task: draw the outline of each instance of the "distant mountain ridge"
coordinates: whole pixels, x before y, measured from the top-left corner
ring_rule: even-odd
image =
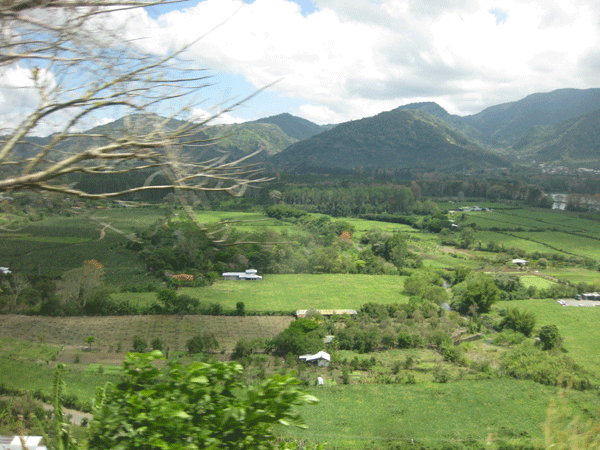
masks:
[[[450,115],[436,104],[419,104],[415,109],[403,107],[371,117],[340,124],[334,128],[292,145],[271,159],[277,167],[292,170],[308,170],[319,168],[354,170],[374,170],[381,169],[392,170],[416,168],[430,170],[463,170],[474,166],[487,167],[505,167],[509,165],[506,160],[486,152],[479,146],[451,126],[447,121],[441,119],[425,111],[432,110],[440,116]]]
[[[464,117],[463,120],[500,144],[513,144],[526,132],[534,126],[547,125],[554,125],[566,120],[600,109],[600,89],[593,88],[584,90],[574,89],[561,89],[546,93],[538,93],[532,94],[518,101],[501,104],[487,108],[479,113]]]
[[[183,145],[183,151],[193,159],[206,159],[229,153],[232,159],[242,157],[259,150],[254,162],[264,162],[280,170],[370,170],[422,169],[436,171],[483,169],[508,166],[512,163],[531,165],[538,164],[600,168],[600,88],[588,89],[562,89],[546,93],[536,93],[519,100],[489,107],[479,113],[463,117],[450,114],[435,102],[411,103],[377,115],[334,125],[319,125],[302,118],[286,113],[239,124],[210,126],[201,130],[188,140],[216,140],[208,146]],[[133,115],[89,130],[86,134],[100,137],[71,138],[57,146],[58,151],[73,152],[92,142],[102,142],[104,136],[118,136],[128,121],[136,121],[140,127],[151,126],[144,121],[152,118]],[[49,138],[30,138],[18,147],[23,158],[28,157],[33,147],[49,142]],[[185,122],[173,119],[168,126],[177,127]]]
[[[277,126],[288,136],[293,139],[300,140],[306,139],[327,129],[312,122],[302,118],[294,116],[288,113],[281,114],[253,121],[252,123],[262,123],[273,124]]]

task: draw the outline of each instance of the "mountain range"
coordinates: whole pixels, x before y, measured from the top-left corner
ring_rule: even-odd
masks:
[[[450,114],[436,103],[430,102],[408,104],[375,116],[339,124],[335,127],[293,144],[270,159],[277,167],[289,170],[311,170],[416,169],[447,171],[508,167],[514,164],[527,165],[541,164],[600,169],[600,89],[562,89],[547,93],[535,93],[518,101],[492,106],[476,114],[462,117]]]
[[[203,129],[193,139],[217,139],[215,143],[200,150],[196,147],[183,148],[192,156],[207,158],[227,151],[234,159],[262,149],[257,160],[278,171],[355,171],[396,170],[458,171],[539,164],[600,169],[600,89],[561,89],[547,93],[536,93],[517,101],[492,106],[476,114],[465,116],[452,115],[436,103],[430,102],[408,104],[373,116],[334,125],[322,126],[286,113],[240,124],[215,126]],[[88,131],[91,135],[116,135],[123,128],[124,118]],[[61,145],[62,149],[74,151],[83,144],[74,140]],[[41,146],[49,138],[32,138],[31,142]],[[23,145],[21,151],[27,155],[27,146]]]

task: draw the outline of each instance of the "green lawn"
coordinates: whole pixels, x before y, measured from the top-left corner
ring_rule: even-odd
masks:
[[[227,281],[219,280],[209,287],[197,288],[180,288],[180,292],[205,301],[221,303],[225,308],[235,309],[236,303],[240,301],[244,302],[247,310],[264,310],[287,311],[299,309],[335,309],[358,308],[366,302],[388,303],[407,302],[407,297],[402,294],[405,277],[380,275],[310,274],[292,274],[290,275],[265,275],[263,280],[259,282]]]

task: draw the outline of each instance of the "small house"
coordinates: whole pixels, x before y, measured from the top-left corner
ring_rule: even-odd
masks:
[[[308,363],[315,364],[320,367],[325,367],[329,366],[330,361],[331,357],[327,352],[321,351],[316,354],[312,355],[303,355],[298,358],[304,360]]]
[[[522,267],[528,265],[528,261],[523,259],[514,259],[513,258],[512,263],[520,267]]]
[[[581,298],[584,300],[600,301],[600,293],[596,292],[591,292],[593,293],[585,293],[581,294]]]
[[[221,275],[226,280],[238,280],[258,281],[262,280],[262,276],[257,275],[257,270],[253,269],[248,269],[244,272],[226,272]]]

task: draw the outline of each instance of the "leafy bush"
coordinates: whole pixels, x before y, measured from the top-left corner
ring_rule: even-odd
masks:
[[[144,353],[145,352],[147,348],[147,341],[138,336],[134,336],[133,341],[133,348],[134,352],[140,353]]]
[[[536,323],[536,316],[531,312],[519,310],[518,308],[508,308],[506,311],[505,316],[500,325],[502,329],[507,328],[519,332],[528,337],[531,335]]]
[[[185,343],[189,353],[196,354],[205,352],[209,352],[215,350],[219,345],[217,340],[213,333],[204,332],[204,333],[195,336],[190,339]]]
[[[583,390],[591,388],[591,384],[586,373],[581,370],[571,359],[561,354],[555,354],[543,351],[538,347],[525,342],[505,352],[501,358],[502,363],[501,368],[504,373],[512,377],[519,379],[529,379],[542,384],[555,386],[572,387],[579,390]]]
[[[522,343],[525,339],[525,337],[522,333],[515,331],[511,329],[504,329],[493,338],[492,343],[496,345],[510,346],[515,345]]]
[[[562,342],[562,338],[556,325],[549,325],[542,327],[538,335],[543,350],[550,350],[556,348],[560,348]]]
[[[250,356],[253,352],[253,345],[251,341],[245,338],[242,338],[237,341],[232,354],[232,359],[238,359]]]
[[[463,314],[465,314],[474,308],[477,313],[487,313],[493,304],[498,300],[500,291],[494,282],[494,279],[490,276],[482,273],[478,273],[473,276],[468,278],[466,281],[454,287],[454,292],[455,300],[458,310]]]
[[[155,350],[163,350],[164,346],[164,342],[159,338],[157,337],[152,340],[150,344],[152,349]]]
[[[151,362],[162,357],[159,351],[149,354],[128,356],[124,364],[124,375],[119,383],[107,387],[99,396],[90,430],[88,449],[95,450],[111,448],[143,450],[157,449],[216,448],[228,450],[241,449],[270,449],[276,446],[272,428],[276,424],[305,426],[293,406],[314,403],[318,400],[297,389],[298,380],[288,375],[274,375],[255,386],[246,386],[241,381],[242,366],[234,363],[195,363],[185,366],[174,364],[161,371]]]

